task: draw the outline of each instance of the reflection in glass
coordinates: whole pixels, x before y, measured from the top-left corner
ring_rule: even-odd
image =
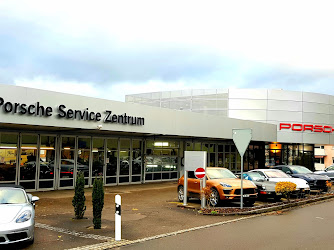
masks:
[[[40,157],[40,168],[39,179],[54,179],[54,165],[51,164],[51,162],[54,162],[55,158],[55,144],[56,138],[53,136],[41,136]]]
[[[78,140],[77,162],[77,175],[80,171],[81,172],[83,173],[85,178],[88,178],[89,176],[89,167],[91,142],[91,138],[85,138],[79,137]]]
[[[120,166],[120,175],[129,175],[129,163],[130,155],[130,151],[127,151],[123,150],[121,151],[120,152],[120,160],[119,158]]]
[[[141,175],[142,163],[141,146],[141,145],[140,141],[134,140],[133,139],[133,144],[132,161],[132,175]],[[140,182],[140,177],[139,180]]]
[[[179,149],[178,150],[179,144],[177,141],[155,141],[155,142],[147,144],[147,147],[151,147],[146,149],[146,155],[144,160],[145,166],[145,181],[151,180],[168,179],[172,178],[176,178],[177,174],[178,159]],[[189,148],[194,145],[195,150],[201,148],[201,143],[192,143],[188,142],[186,147]]]
[[[3,181],[15,181],[16,173],[17,146],[18,136],[17,134],[2,134],[4,133],[0,134],[0,182]]]
[[[38,139],[37,135],[22,135],[21,157],[20,166],[20,180],[35,180],[36,178],[37,154],[37,139]]]
[[[74,158],[75,152],[74,150],[75,146],[75,137],[62,137],[62,148],[61,152],[60,169],[60,187],[73,186],[73,174],[75,163],[75,156]]]

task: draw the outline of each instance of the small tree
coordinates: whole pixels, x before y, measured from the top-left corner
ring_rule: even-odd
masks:
[[[75,191],[74,198],[73,196],[72,204],[74,208],[75,216],[76,219],[82,219],[84,215],[86,209],[85,202],[84,185],[85,185],[84,174],[81,172],[79,172],[76,180]]]
[[[290,196],[292,192],[296,190],[296,184],[291,182],[278,182],[275,187],[275,191],[276,193],[280,193],[284,195],[287,199],[289,203],[290,201]]]
[[[104,194],[103,181],[101,177],[96,177],[93,184],[92,202],[93,206],[93,219],[94,229],[100,229],[101,227],[101,221],[102,211],[104,204]]]

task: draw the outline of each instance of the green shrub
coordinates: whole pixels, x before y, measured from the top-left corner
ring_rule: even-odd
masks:
[[[84,185],[85,185],[84,174],[81,172],[79,172],[76,180],[75,189],[75,193],[72,202],[73,208],[74,206],[75,218],[78,219],[82,219],[84,215],[86,209],[85,202]]]
[[[94,229],[100,229],[101,227],[101,221],[102,211],[104,204],[104,196],[103,179],[100,177],[96,177],[93,184],[92,202],[93,206],[93,219]]]

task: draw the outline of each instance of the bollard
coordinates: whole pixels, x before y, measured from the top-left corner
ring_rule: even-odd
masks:
[[[115,239],[116,241],[120,241],[121,239],[121,197],[120,195],[116,195],[115,198]]]

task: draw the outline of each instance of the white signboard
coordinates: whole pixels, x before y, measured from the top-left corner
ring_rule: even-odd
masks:
[[[235,144],[241,157],[243,156],[246,150],[247,149],[252,137],[252,130],[250,129],[233,129],[232,134],[233,132],[232,137]]]
[[[206,169],[207,161],[207,152],[205,151],[185,151],[185,166],[184,170],[187,171],[194,171],[198,168],[201,168],[199,167]]]

